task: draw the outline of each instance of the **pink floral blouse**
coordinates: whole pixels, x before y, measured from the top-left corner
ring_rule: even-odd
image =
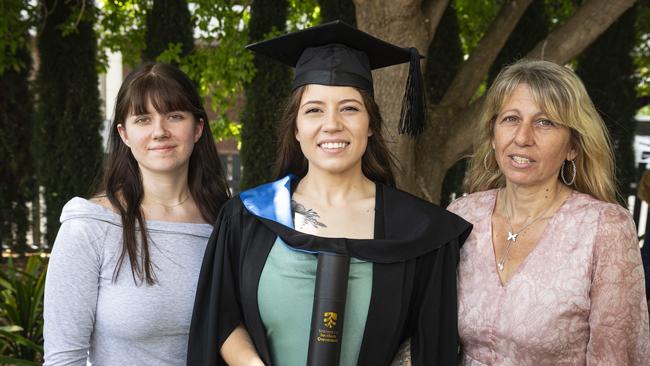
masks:
[[[458,287],[459,305],[459,331],[462,345],[464,365],[650,365],[650,339],[643,270],[635,227],[629,212],[620,206],[599,201],[588,195],[574,192],[548,223],[536,247],[522,263],[506,284],[502,285],[497,273],[492,241],[491,218],[496,201],[497,189],[468,195],[453,202],[448,209],[472,223],[474,228],[461,250]]]

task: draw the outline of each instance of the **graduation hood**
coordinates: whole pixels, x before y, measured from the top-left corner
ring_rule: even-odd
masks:
[[[279,180],[242,192],[239,196],[245,209],[256,217],[293,249],[313,253],[323,252],[341,254],[379,263],[390,263],[403,261],[420,256],[456,240],[462,244],[471,231],[472,226],[460,217],[443,209],[436,205],[386,185],[377,182],[375,214],[384,221],[384,239],[365,239],[327,238],[307,234],[294,230],[291,209],[291,182],[296,177],[290,175]]]

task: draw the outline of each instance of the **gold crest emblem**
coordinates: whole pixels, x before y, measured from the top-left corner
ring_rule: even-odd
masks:
[[[333,312],[325,312],[324,315],[323,321],[325,326],[331,329],[332,328],[336,325],[337,315],[337,313]]]

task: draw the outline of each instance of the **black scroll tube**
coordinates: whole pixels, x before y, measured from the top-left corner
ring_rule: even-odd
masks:
[[[319,253],[318,258],[315,292],[310,334],[310,340],[308,353],[307,366],[335,366],[339,364],[343,332],[343,325],[349,272],[350,258],[344,255],[325,253]]]

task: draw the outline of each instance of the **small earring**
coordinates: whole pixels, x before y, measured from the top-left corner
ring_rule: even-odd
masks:
[[[565,160],[562,165],[560,173],[561,178],[565,185],[570,186],[574,184],[576,178],[577,172],[576,164],[575,164],[574,160]],[[564,171],[565,170],[565,166],[567,161],[571,163],[572,167],[572,175],[570,181],[567,181]]]

